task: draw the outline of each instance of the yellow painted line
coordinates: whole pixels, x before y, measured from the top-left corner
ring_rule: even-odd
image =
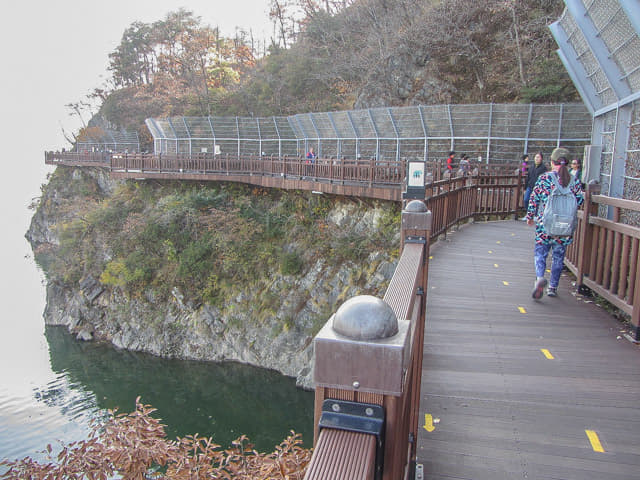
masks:
[[[501,244],[501,241],[498,241],[495,243],[500,244]]]
[[[524,307],[520,306],[519,305],[518,310],[521,312],[519,313],[525,314],[527,313]]]
[[[435,430],[435,427],[433,423],[433,418],[431,414],[425,414],[425,423],[423,427],[427,432],[431,432]]]
[[[592,430],[584,430],[587,435],[591,444],[593,450],[596,452],[604,453],[604,450],[601,444],[598,436],[596,432]]]
[[[510,284],[506,281],[503,281],[503,285],[507,286]]]
[[[490,254],[494,253],[490,250],[487,252]]]
[[[546,358],[552,360],[555,358],[553,356],[548,349],[541,349],[541,351]]]
[[[494,266],[495,268],[499,268],[499,264],[494,264]]]

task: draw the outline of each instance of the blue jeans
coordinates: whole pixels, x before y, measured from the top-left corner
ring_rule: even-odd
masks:
[[[530,187],[527,187],[524,193],[523,200],[523,206],[525,210],[527,210],[530,197],[532,190]]]
[[[534,258],[536,277],[544,277],[545,275],[547,257],[550,250],[552,250],[552,256],[551,273],[549,283],[549,287],[558,287],[560,277],[563,267],[566,250],[566,246],[564,245],[553,242],[552,244],[536,244],[534,250]]]

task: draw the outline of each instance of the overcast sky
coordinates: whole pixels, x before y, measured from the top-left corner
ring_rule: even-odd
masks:
[[[219,27],[224,36],[232,36],[236,27],[253,31],[256,39],[268,38],[271,30],[268,14],[268,0],[111,0],[100,2],[92,0],[64,0],[48,1],[14,0],[3,4],[0,26],[0,43],[2,50],[0,73],[0,142],[2,169],[0,173],[0,218],[3,230],[0,236],[0,264],[4,266],[0,278],[0,303],[5,311],[24,308],[25,290],[21,283],[33,280],[18,278],[25,270],[17,260],[31,253],[23,237],[32,213],[26,209],[32,198],[38,196],[40,186],[50,168],[44,165],[44,151],[69,147],[61,133],[62,126],[68,131],[76,131],[81,124],[69,115],[65,104],[80,101],[95,88],[102,85],[107,75],[108,55],[119,44],[123,31],[136,20],[148,23],[165,18],[167,13],[183,7],[201,18],[203,24]],[[34,275],[32,270],[23,275]]]
[[[79,101],[96,87],[101,86],[107,75],[108,55],[119,44],[123,31],[136,20],[149,23],[164,18],[167,13],[183,7],[194,12],[206,24],[219,27],[224,35],[231,36],[237,27],[252,29],[256,38],[268,38],[271,27],[268,18],[268,0],[152,0],[111,0],[104,2],[88,0],[60,0],[48,2],[25,0],[5,2],[0,23],[0,36],[3,53],[0,81],[2,149],[11,153],[3,159],[3,163],[19,164],[19,170],[9,169],[18,177],[24,177],[24,168],[43,171],[43,150],[67,147],[61,132],[62,126],[71,132],[79,127],[78,121],[70,116],[65,104]],[[6,172],[0,185],[5,194],[10,189],[13,197],[16,192],[15,177],[6,185]],[[38,193],[39,181],[34,185],[20,185],[33,193]]]

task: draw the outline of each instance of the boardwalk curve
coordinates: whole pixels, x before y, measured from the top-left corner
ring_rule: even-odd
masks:
[[[576,293],[568,273],[562,276],[558,298],[545,297],[537,303],[530,298],[533,281],[533,231],[522,222],[506,221],[473,224],[465,227],[433,245],[431,254],[420,411],[422,417],[417,456],[424,469],[424,479],[527,479],[640,479],[640,348],[622,337],[623,326],[601,308]]]

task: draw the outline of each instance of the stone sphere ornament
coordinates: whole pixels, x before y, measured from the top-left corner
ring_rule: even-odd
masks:
[[[368,295],[362,295],[351,298],[340,306],[333,318],[332,328],[337,333],[354,340],[378,340],[390,337],[398,333],[398,322],[394,311],[388,304],[381,299]]]

